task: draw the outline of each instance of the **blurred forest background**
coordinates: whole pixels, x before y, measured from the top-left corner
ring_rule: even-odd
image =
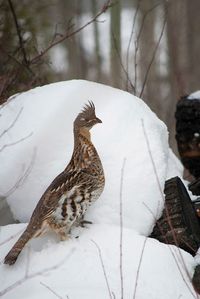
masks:
[[[104,0],[44,0],[38,1],[22,0],[0,0],[0,103],[4,102],[11,95],[39,85],[76,78],[80,78],[99,82],[123,89],[142,98],[151,108],[167,125],[170,133],[170,144],[176,153],[175,130],[175,120],[174,115],[176,104],[180,97],[199,89],[200,67],[200,20],[199,16],[200,6],[200,0],[172,0],[167,1],[145,0],[113,0],[112,2]]]

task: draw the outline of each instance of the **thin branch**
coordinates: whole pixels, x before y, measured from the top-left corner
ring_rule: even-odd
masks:
[[[21,115],[23,108],[22,106],[16,117],[8,127],[8,128],[3,131],[0,135],[0,138],[2,138],[4,134],[6,134],[10,129],[14,127],[15,124],[19,118],[20,114]]]
[[[195,297],[193,293],[184,276],[181,269],[178,261],[173,251],[172,252],[172,248],[169,243],[167,239],[164,234],[163,230],[160,224],[158,224],[158,227],[161,233],[164,237],[165,241],[165,243],[168,247],[173,257],[178,269],[181,276],[185,284],[189,291],[195,299]],[[181,252],[181,251],[177,244],[177,249],[183,265],[188,278],[191,282],[191,279],[186,266],[183,258]],[[155,223],[157,220],[157,219],[154,214],[152,210],[144,203],[143,203],[144,205],[151,214],[153,216]],[[199,298],[198,296],[197,299]]]
[[[141,121],[143,132],[145,139],[146,143],[149,156],[150,157],[153,168],[154,173],[156,180],[157,184],[159,188],[160,193],[164,203],[165,199],[164,197],[162,188],[160,182],[158,175],[156,166],[153,158],[151,149],[149,141],[145,128],[144,124],[144,120],[142,118]]]
[[[0,292],[0,296],[2,296],[8,293],[14,289],[15,289],[26,282],[27,281],[36,277],[57,269],[62,266],[66,259],[67,258],[73,253],[73,249],[64,259],[55,265],[47,268],[45,268],[41,270],[31,274],[28,274],[28,276],[25,276],[1,291]]]
[[[154,174],[156,178],[157,185],[159,189],[160,194],[163,201],[164,203],[165,199],[160,182],[158,175],[156,166],[153,158],[152,153],[150,146],[149,140],[144,126],[144,122],[143,119],[141,119],[143,131],[145,139],[147,146],[148,151],[151,161],[153,168]],[[166,214],[168,223],[172,232],[173,239],[176,246],[179,248],[177,238],[171,220],[167,206],[166,207]],[[182,257],[181,253],[180,256]]]
[[[20,143],[24,141],[33,135],[33,132],[31,132],[31,133],[24,137],[18,140],[4,145],[0,148],[0,152],[2,152],[5,148],[13,146]]]
[[[149,74],[151,67],[154,61],[155,57],[156,54],[162,38],[164,33],[164,30],[166,25],[166,21],[167,21],[166,17],[165,17],[161,31],[159,38],[156,44],[155,48],[153,52],[153,54],[147,69],[144,80],[142,86],[141,91],[139,97],[141,98],[143,94],[144,90]]]
[[[126,69],[127,75],[126,88],[128,91],[128,84],[129,80],[130,80],[128,76],[129,74],[129,56],[131,43],[133,36],[135,26],[138,13],[139,9],[140,3],[141,0],[138,0],[137,3],[137,5],[135,13],[133,19],[132,27],[128,45],[127,49],[126,62]]]
[[[29,273],[30,261],[30,253],[31,249],[29,246],[27,249],[27,260],[25,272],[25,278],[27,278]]]
[[[33,64],[35,63],[43,56],[53,47],[67,39],[73,36],[81,31],[91,24],[97,20],[99,16],[100,16],[104,13],[112,6],[111,1],[112,0],[108,0],[103,6],[101,10],[89,21],[77,29],[69,33],[68,32],[64,35],[61,37],[56,41],[51,42],[47,48],[40,52],[40,53],[30,60],[30,63]]]
[[[123,186],[124,172],[126,160],[126,158],[124,158],[121,170],[120,190],[120,273],[121,291],[121,299],[125,298],[124,297],[124,292],[123,275],[123,209],[122,198]]]
[[[19,61],[14,55],[15,54],[11,54],[6,51],[2,46],[1,44],[0,47],[0,51],[4,53],[4,54],[8,56],[9,59],[11,59],[21,67],[23,67],[27,72],[27,65],[24,64]],[[28,67],[28,71],[30,74],[30,70]]]
[[[62,299],[64,298],[62,297],[57,293],[49,286],[46,284],[42,282],[39,283],[43,286],[56,296],[57,298]]]
[[[18,37],[19,41],[20,48],[21,48],[24,61],[25,65],[28,67],[29,71],[33,72],[29,69],[28,64],[29,66],[29,63],[27,57],[26,51],[24,47],[24,42],[22,36],[20,27],[18,21],[14,6],[11,0],[7,0],[9,4],[10,8],[14,21]]]
[[[116,297],[113,291],[112,293],[113,299],[116,299]]]
[[[134,63],[135,73],[135,77],[134,84],[136,92],[137,90],[137,56],[139,49],[139,44],[141,35],[144,27],[145,21],[148,15],[162,3],[157,3],[148,10],[147,10],[143,16],[141,23],[141,25],[139,31],[139,32],[135,41],[135,48]]]
[[[135,88],[132,82],[126,69],[123,63],[118,50],[117,45],[116,39],[112,31],[112,35],[113,43],[118,59],[121,67],[126,76],[127,79],[131,87],[135,94]]]
[[[28,166],[25,170],[23,174],[19,176],[19,177],[13,187],[11,187],[5,194],[1,195],[6,198],[7,197],[11,195],[16,189],[23,185],[25,181],[31,172],[36,156],[36,147],[33,151],[32,157],[30,162]]]
[[[146,236],[144,243],[143,244],[143,245],[141,254],[137,270],[136,279],[134,291],[133,295],[133,299],[134,299],[136,298],[137,284],[138,286],[139,276],[141,266],[144,253],[145,245],[146,247],[147,238]]]
[[[193,297],[198,299],[199,298],[197,293],[196,292],[197,298],[191,289],[184,276],[181,269],[176,256],[174,252],[173,251],[172,247],[169,246],[171,252],[173,256],[179,271],[183,280],[189,291]],[[191,282],[191,279],[188,272],[186,267],[185,262],[183,264],[183,265],[187,275]],[[180,253],[180,249],[178,246],[179,251],[178,249],[180,257],[182,257],[181,251]],[[183,258],[182,259],[182,261],[184,261]]]
[[[151,161],[153,168],[154,174],[156,178],[157,183],[163,202],[165,201],[164,195],[162,190],[158,175],[154,160],[152,154],[147,134],[144,126],[144,122],[142,118],[142,121],[141,119],[144,136],[146,141],[148,151]],[[171,220],[167,206],[166,205],[166,210],[165,208],[168,223],[172,232],[172,234],[174,242],[178,249],[179,255],[180,257],[186,273],[190,281],[191,281],[191,278],[189,274],[179,247],[175,231],[173,226]],[[188,288],[191,294],[194,296],[184,277],[179,265],[177,261],[176,263],[183,280]],[[171,252],[172,250],[170,246],[169,247],[169,248]],[[174,257],[174,253],[172,252],[172,253]],[[176,261],[176,259],[174,260]]]
[[[105,280],[108,291],[108,292],[110,299],[112,299],[112,293],[109,285],[108,278],[106,272],[105,267],[102,256],[101,250],[98,244],[93,240],[91,240],[96,247],[98,251],[99,256],[102,268]]]
[[[19,231],[15,234],[6,239],[0,243],[0,246],[4,245],[8,242],[15,238],[16,238],[16,236],[20,234],[25,230],[23,229]]]

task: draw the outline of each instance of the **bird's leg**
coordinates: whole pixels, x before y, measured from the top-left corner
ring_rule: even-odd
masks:
[[[75,224],[74,222],[75,226],[87,227],[86,226],[86,224],[92,224],[92,222],[90,221],[84,220],[84,216],[80,216],[82,217],[78,217],[75,222]]]
[[[59,236],[61,241],[64,241],[68,239],[69,237],[69,230],[66,230],[66,228],[64,229],[65,228],[60,228],[55,230],[57,231],[56,232]]]
[[[92,224],[92,222],[87,220],[84,220],[84,216],[83,215],[79,222],[79,224],[81,227],[85,227],[85,225],[90,224]]]

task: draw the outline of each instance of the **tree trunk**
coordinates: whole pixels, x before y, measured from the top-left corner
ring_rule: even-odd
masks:
[[[98,22],[94,22],[94,31],[95,49],[95,56],[96,74],[96,80],[99,81],[101,80],[101,72],[102,58],[100,52],[99,34]],[[96,0],[91,0],[91,5],[93,17],[96,15],[97,11],[97,9]]]
[[[120,0],[119,0],[110,8],[111,18],[110,26],[111,46],[110,53],[111,57],[110,59],[111,63],[110,65],[111,69],[112,85],[116,87],[122,87],[121,66],[120,62],[121,58],[121,5]]]

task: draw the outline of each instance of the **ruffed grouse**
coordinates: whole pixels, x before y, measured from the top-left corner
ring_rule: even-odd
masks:
[[[77,117],[74,122],[74,150],[70,162],[63,172],[56,177],[44,193],[38,203],[31,217],[29,224],[24,232],[12,248],[5,258],[4,263],[10,265],[14,264],[18,256],[27,242],[32,238],[40,235],[49,229],[54,231],[59,234],[61,240],[66,240],[73,225],[79,224],[83,221],[83,217],[89,205],[97,199],[101,195],[105,183],[104,174],[101,162],[97,152],[91,141],[90,134],[90,130],[95,124],[103,122],[95,116],[95,107],[93,103],[89,102]]]

